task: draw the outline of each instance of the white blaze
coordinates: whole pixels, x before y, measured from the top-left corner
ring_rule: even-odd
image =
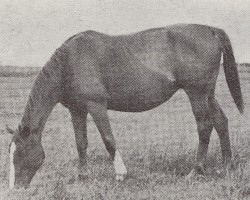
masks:
[[[116,150],[115,154],[114,163],[113,161],[116,175],[116,179],[119,180],[123,180],[124,177],[123,176],[127,174],[127,170],[122,159],[120,154],[118,150]]]
[[[12,188],[14,187],[15,179],[15,174],[14,159],[14,153],[16,149],[16,144],[13,142],[12,141],[10,148],[10,167],[9,182],[9,188],[13,189]]]

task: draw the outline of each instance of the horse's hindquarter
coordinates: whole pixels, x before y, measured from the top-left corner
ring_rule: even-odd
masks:
[[[177,82],[184,87],[188,85],[194,85],[198,86],[201,85],[205,85],[211,82],[215,83],[216,77],[218,73],[222,50],[216,35],[216,29],[210,27],[199,25],[188,25],[182,29],[174,29],[172,32],[173,36],[175,39],[175,46],[174,50],[178,60],[178,65],[175,70],[176,74]]]

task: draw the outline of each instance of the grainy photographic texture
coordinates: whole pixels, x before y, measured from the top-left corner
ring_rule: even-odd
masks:
[[[17,1],[3,0],[0,6],[0,45],[1,135],[0,199],[246,199],[250,198],[250,165],[249,110],[250,70],[249,47],[250,15],[247,9],[250,5],[249,1],[209,1],[201,2],[197,0],[185,1],[136,1],[114,0],[74,1],[67,0],[49,1],[32,0]]]

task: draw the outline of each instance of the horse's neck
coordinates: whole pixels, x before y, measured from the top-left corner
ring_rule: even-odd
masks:
[[[21,126],[26,126],[30,128],[31,132],[41,133],[43,129],[49,115],[54,107],[58,103],[60,96],[61,73],[62,67],[58,60],[58,55],[54,54],[51,58],[43,68],[36,79],[31,91],[25,110],[23,117],[22,116]]]

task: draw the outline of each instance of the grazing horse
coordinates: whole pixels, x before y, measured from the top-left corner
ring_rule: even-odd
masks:
[[[117,147],[111,128],[107,112],[107,109],[126,112],[139,112],[152,109],[162,104],[169,99],[181,87],[188,95],[196,121],[199,138],[199,142],[196,160],[193,171],[202,172],[206,157],[211,133],[213,128],[218,132],[221,147],[223,160],[226,164],[232,157],[228,128],[228,120],[215,98],[215,87],[220,65],[221,56],[223,53],[224,69],[226,79],[230,92],[239,111],[243,113],[243,102],[237,68],[229,38],[223,30],[208,26],[193,24],[179,24],[161,28],[157,28],[126,35],[111,36],[93,31],[82,32],[73,36],[66,41],[57,49],[38,75],[31,90],[20,124],[15,131],[8,130],[13,133],[13,138],[10,144],[10,176],[9,187],[29,186],[32,178],[45,159],[45,155],[41,142],[42,132],[48,117],[55,105],[59,102],[70,110],[71,114],[79,157],[79,178],[86,176],[87,162],[86,150],[88,145],[87,136],[87,126],[86,119],[88,113],[92,116],[113,162],[117,180],[123,180],[127,171]]]

